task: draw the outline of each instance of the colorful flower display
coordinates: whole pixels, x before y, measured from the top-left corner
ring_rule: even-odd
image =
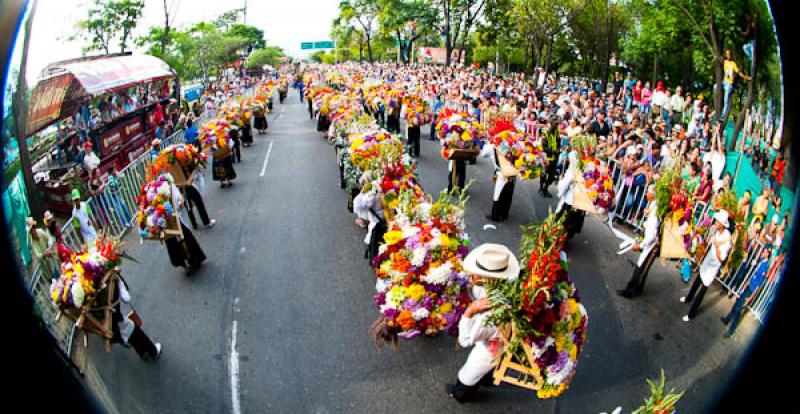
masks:
[[[374,297],[379,311],[388,321],[389,328],[397,331],[400,338],[409,339],[422,335],[430,336],[444,331],[454,336],[458,334],[458,323],[464,311],[470,302],[468,276],[461,267],[461,260],[469,253],[468,242],[464,237],[460,225],[463,221],[463,198],[453,203],[451,194],[443,194],[437,202],[409,202],[417,197],[407,189],[400,198],[407,201],[400,211],[415,211],[414,219],[407,215],[399,214],[386,233],[378,254],[373,261],[378,279],[378,294]]]
[[[160,238],[161,231],[176,225],[173,221],[176,207],[172,205],[172,196],[173,178],[168,174],[161,174],[157,178],[142,185],[140,194],[137,198],[138,211],[137,220],[140,231],[140,237],[145,238]]]
[[[228,121],[221,119],[214,119],[204,124],[199,133],[199,138],[204,148],[223,149],[229,148],[229,137],[228,133],[232,125]]]
[[[151,174],[154,175],[169,171],[175,166],[178,166],[190,173],[196,168],[205,166],[207,161],[207,157],[205,153],[198,151],[195,146],[186,144],[174,144],[165,148],[161,151],[151,167]]]
[[[457,112],[447,107],[438,119],[436,125],[436,132],[442,144],[441,154],[445,159],[449,159],[454,150],[478,148],[485,137],[485,132],[483,126],[475,119],[464,112]]]
[[[491,131],[489,140],[495,147],[519,172],[523,179],[530,179],[538,177],[547,163],[547,156],[540,145],[531,136],[527,136],[516,128],[512,123],[497,119],[495,122],[495,126]]]
[[[61,275],[51,283],[51,298],[54,304],[60,307],[68,307],[79,308],[86,304],[93,304],[101,280],[105,274],[120,263],[120,254],[119,250],[122,243],[116,238],[102,235],[95,240],[94,245],[81,251],[72,253],[68,259],[61,263]]]
[[[405,118],[409,126],[420,126],[431,122],[432,116],[430,105],[425,99],[417,95],[406,95],[403,99],[403,105],[405,108]]]
[[[589,198],[599,213],[603,213],[607,212],[611,209],[615,196],[614,185],[607,164],[602,162],[592,155],[581,155],[581,159],[583,166],[583,183]]]
[[[551,213],[544,222],[531,225],[523,230],[521,262],[525,269],[515,282],[491,281],[487,284],[490,299],[497,305],[491,311],[488,322],[500,326],[512,324],[517,334],[517,340],[506,345],[502,351],[502,356],[509,354],[521,361],[526,361],[530,368],[538,370],[543,380],[537,392],[538,398],[550,398],[559,396],[567,389],[576,371],[577,361],[585,341],[588,316],[575,287],[567,272],[566,255],[562,252],[566,239],[562,219]],[[534,360],[529,360],[524,350],[523,343],[530,345]]]

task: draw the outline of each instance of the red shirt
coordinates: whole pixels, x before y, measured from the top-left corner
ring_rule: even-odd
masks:
[[[635,102],[641,102],[642,100],[642,93],[643,87],[638,85],[634,86],[633,93],[633,97]]]
[[[786,161],[782,161],[776,160],[774,164],[772,174],[771,174],[773,178],[778,184],[782,184],[783,174],[784,176],[785,165]]]

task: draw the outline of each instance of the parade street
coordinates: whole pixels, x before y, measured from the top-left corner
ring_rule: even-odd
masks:
[[[209,259],[192,277],[171,266],[164,246],[154,240],[140,244],[137,232],[128,232],[125,249],[140,263],[125,262],[122,271],[149,336],[164,346],[159,362],[141,362],[135,352],[116,346],[107,354],[96,336],[89,339],[87,380],[97,384],[96,374],[103,379],[99,397],[111,401],[120,412],[198,413],[456,412],[599,413],[621,406],[629,413],[649,393],[643,378],[656,378],[663,367],[672,387],[687,390],[680,404],[693,413],[713,402],[713,392],[731,376],[758,323],[748,316],[733,339],[723,341],[723,327],[718,318],[731,306],[716,287],[710,290],[699,316],[690,323],[681,321],[687,307],[678,300],[688,290],[671,263],[655,263],[643,296],[631,302],[616,295],[630,277],[637,253],[616,254],[619,241],[598,217],[588,217],[582,232],[568,243],[569,271],[589,315],[588,341],[579,359],[579,368],[569,391],[559,398],[540,401],[533,392],[508,385],[482,389],[480,402],[460,405],[445,394],[444,383],[453,382],[469,351],[457,348],[456,339],[445,335],[400,342],[399,351],[377,350],[369,331],[378,314],[375,304],[375,274],[364,257],[364,230],[354,224],[354,215],[347,210],[347,194],[340,188],[334,148],[323,139],[293,89],[284,104],[275,103],[266,135],[254,135],[254,146],[242,149],[242,162],[235,165],[237,179],[232,187],[221,188],[207,176],[204,199],[217,225],[210,229],[200,228],[193,232]],[[521,225],[544,218],[558,198],[540,198],[537,180],[518,183],[508,221],[483,229],[492,203],[491,159],[479,157],[477,165],[467,165],[467,177],[476,181],[469,189],[465,227],[473,247],[488,241],[518,249]],[[435,197],[446,186],[447,164],[439,154],[439,142],[429,141],[427,126],[422,129],[422,149],[417,168],[422,188]]]

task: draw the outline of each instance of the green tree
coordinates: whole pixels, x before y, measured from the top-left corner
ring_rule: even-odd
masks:
[[[378,20],[381,33],[387,38],[392,39],[399,49],[401,61],[405,63],[410,63],[414,43],[418,40],[434,33],[432,29],[434,21],[436,17],[431,8],[422,0],[379,0],[380,14]]]
[[[285,56],[284,52],[280,47],[274,46],[271,46],[255,50],[250,54],[246,63],[246,68],[258,67],[266,65],[277,66],[280,62],[281,57]]]
[[[135,28],[142,13],[144,5],[143,1],[128,0],[110,1],[95,0],[94,5],[88,11],[88,19],[78,22],[78,29],[86,32],[86,37],[90,43],[84,50],[89,51],[97,50],[109,55],[111,42],[117,38],[121,53],[126,51],[130,35]]]
[[[353,0],[349,1],[345,0],[339,4],[339,14],[334,21],[334,26],[345,26],[358,27],[363,34],[369,61],[373,62],[373,54],[372,43],[376,29],[375,24],[380,11],[377,2],[373,0]]]
[[[264,32],[256,27],[237,23],[231,25],[229,29],[225,32],[226,36],[240,37],[246,39],[247,43],[248,53],[258,49],[262,49],[266,46],[266,42],[264,38]]]
[[[437,32],[441,34],[444,38],[444,43],[447,55],[445,64],[450,65],[453,52],[455,48],[460,46],[459,54],[456,58],[458,62],[462,58],[461,54],[468,41],[470,32],[483,15],[484,8],[487,4],[487,0],[428,0],[428,4],[436,17],[432,23]]]

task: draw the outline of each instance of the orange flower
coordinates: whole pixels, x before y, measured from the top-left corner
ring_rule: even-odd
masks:
[[[414,328],[416,322],[413,318],[411,312],[405,310],[400,313],[396,319],[396,322],[405,330],[409,330]]]

